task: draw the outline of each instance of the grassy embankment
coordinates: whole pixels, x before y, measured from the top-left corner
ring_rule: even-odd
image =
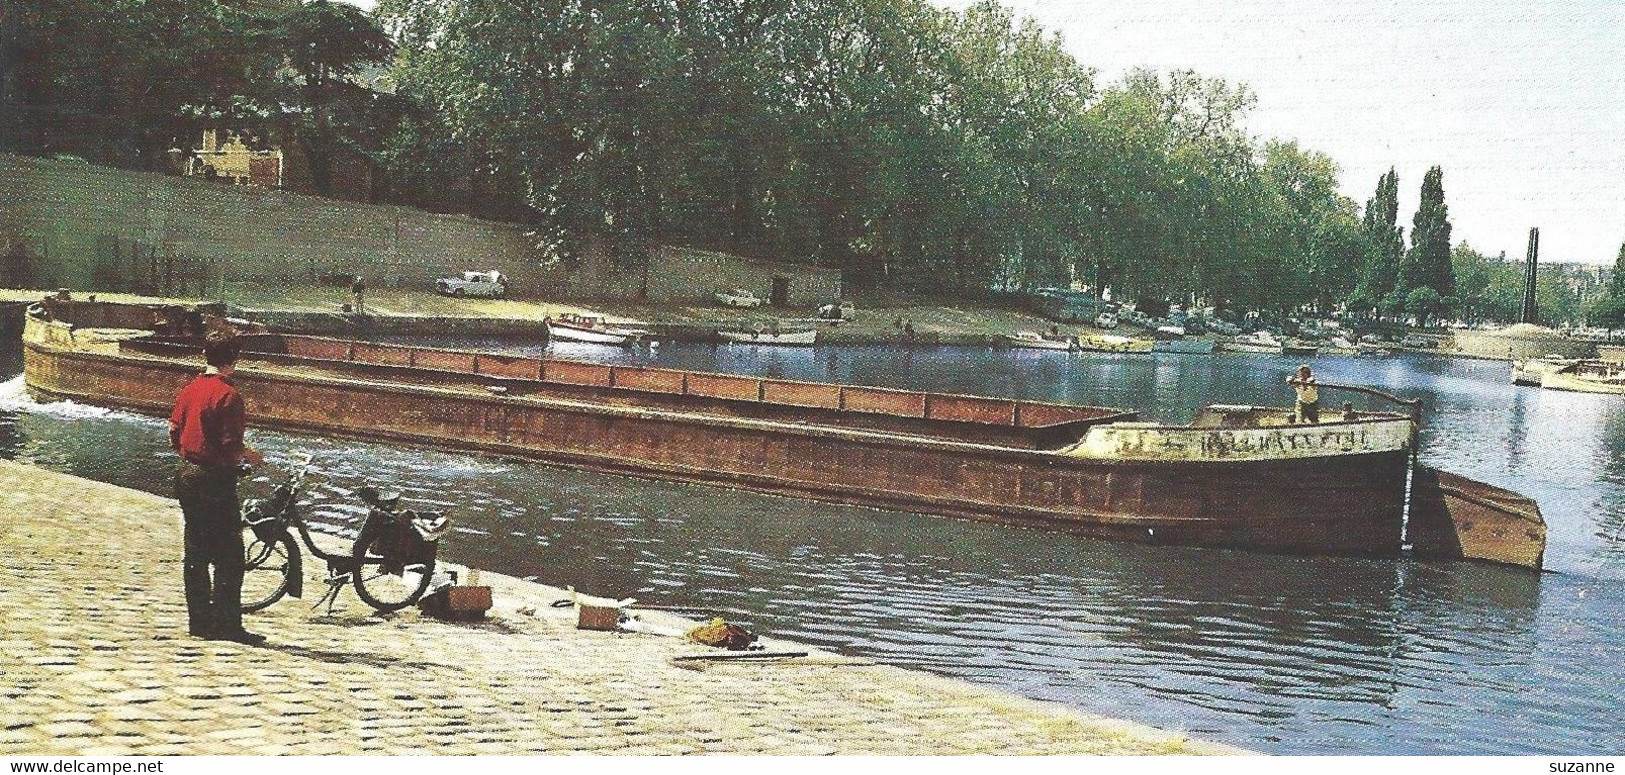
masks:
[[[369,287],[364,298],[369,316],[443,317],[472,317],[532,321],[565,313],[597,314],[619,322],[683,324],[705,327],[730,326],[778,317],[788,326],[811,321],[816,312],[811,309],[730,309],[719,305],[655,304],[624,302],[559,302],[525,298],[505,299],[450,298],[420,289]],[[821,341],[858,343],[905,341],[908,335],[898,321],[906,321],[913,329],[915,341],[972,344],[992,343],[1019,330],[1049,331],[1052,326],[1069,335],[1103,333],[1092,326],[1057,324],[1030,312],[971,301],[906,299],[859,295],[855,319],[822,329]],[[347,288],[306,283],[271,285],[260,283],[231,283],[217,297],[242,309],[336,314],[351,298]],[[44,295],[42,291],[0,290],[0,300],[35,300]],[[153,300],[127,294],[99,293],[98,298],[113,301]]]

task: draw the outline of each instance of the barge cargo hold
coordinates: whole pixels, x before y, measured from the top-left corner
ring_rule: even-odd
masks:
[[[1291,426],[1285,409],[1210,406],[1189,427],[1140,423],[1126,410],[533,358],[289,335],[246,334],[236,380],[255,424],[314,432],[487,450],[589,469],[726,486],[782,495],[1006,523],[1114,539],[1298,553],[1396,555],[1400,548],[1415,424],[1408,415],[1370,412],[1348,421]],[[49,299],[29,315],[24,332],[26,385],[44,394],[164,415],[181,387],[202,368],[198,339],[207,322],[196,312]],[[1451,517],[1454,489],[1427,501],[1434,514],[1410,521],[1459,534],[1419,543],[1451,556],[1538,565],[1545,531],[1533,502],[1489,485],[1461,479],[1484,502],[1511,506],[1502,514],[1474,506],[1472,525]],[[1521,543],[1514,561],[1497,556],[1508,543]],[[1480,548],[1492,529],[1499,538],[1486,552]]]

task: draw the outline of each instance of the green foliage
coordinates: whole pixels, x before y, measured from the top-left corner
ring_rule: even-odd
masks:
[[[1591,325],[1613,328],[1625,327],[1625,297],[1621,297],[1609,295],[1600,297],[1594,301],[1587,311],[1588,319]]]
[[[1453,304],[1454,298],[1441,296],[1436,289],[1428,286],[1422,286],[1413,289],[1405,295],[1404,310],[1416,318],[1418,325],[1425,326],[1428,320],[1432,317],[1448,310],[1451,305],[1446,302],[1447,297]]]
[[[1429,169],[1422,183],[1419,207],[1413,219],[1412,246],[1402,262],[1398,286],[1405,294],[1424,287],[1433,289],[1439,296],[1453,295],[1455,289],[1451,263],[1450,237],[1452,228],[1448,218],[1448,208],[1444,201],[1441,168],[1436,166]]]
[[[1618,252],[1609,282],[1608,293],[1609,298],[1625,299],[1625,244],[1622,244]]]
[[[497,0],[386,0],[378,11],[401,45],[394,76],[440,123],[414,122],[391,156],[410,166],[434,148],[456,147],[488,172],[506,168],[518,180],[546,243],[564,255],[588,240],[677,243],[842,267],[852,281],[902,289],[977,290],[1082,282],[1127,298],[1150,293],[1277,309],[1333,304],[1356,282],[1361,244],[1353,204],[1336,195],[1336,167],[1326,156],[1289,144],[1258,145],[1241,126],[1255,99],[1247,88],[1184,70],[1163,74],[1140,70],[1105,88],[1047,31],[990,0],[950,13],[918,0],[784,0],[708,3],[666,0],[630,6],[604,2],[529,5]]]
[[[336,159],[372,158],[386,171],[380,190],[395,200],[449,208],[447,189],[473,191],[467,212],[524,222],[546,253],[564,258],[601,243],[624,264],[636,265],[650,244],[680,244],[843,268],[853,284],[968,293],[1078,281],[1126,300],[1141,297],[1279,312],[1340,306],[1402,315],[1418,286],[1451,297],[1448,224],[1438,170],[1429,172],[1405,270],[1414,282],[1397,284],[1404,241],[1397,219],[1397,175],[1390,169],[1363,212],[1338,192],[1338,169],[1330,157],[1292,142],[1254,140],[1243,124],[1256,99],[1248,87],[1187,71],[1136,70],[1107,85],[1068,52],[1059,37],[991,0],[950,12],[923,0],[539,0],[383,0],[373,16],[336,0],[309,0],[272,18],[258,18],[223,0],[40,0],[25,6],[22,60],[41,65],[25,74],[15,99],[40,116],[108,116],[97,132],[60,132],[84,142],[60,146],[48,120],[32,120],[30,147],[149,167],[174,143],[183,149],[204,125],[248,127],[300,152],[319,191],[330,190]],[[355,85],[367,65],[387,64],[394,97]]]
[[[1398,180],[1396,171],[1392,168],[1380,178],[1373,198],[1367,201],[1362,220],[1362,228],[1364,243],[1364,261],[1360,280],[1351,300],[1360,302],[1359,310],[1374,308],[1393,310],[1396,304],[1384,304],[1397,285],[1403,246],[1403,229],[1397,226],[1398,196]],[[1389,310],[1381,314],[1393,314]]]
[[[1457,245],[1451,253],[1452,270],[1455,281],[1457,296],[1460,300],[1459,310],[1463,319],[1471,323],[1487,317],[1500,318],[1491,314],[1500,310],[1489,297],[1490,288],[1497,272],[1501,269],[1499,260],[1487,258],[1464,242]]]
[[[390,99],[356,86],[348,79],[366,65],[384,62],[393,54],[393,41],[372,18],[355,6],[331,0],[307,0],[278,19],[269,36],[276,51],[285,52],[291,75],[279,81],[272,97],[279,109],[268,122],[275,139],[298,145],[308,160],[312,181],[317,194],[332,194],[333,166],[340,154],[364,155],[382,150],[382,138],[397,122]]]
[[[263,43],[261,21],[218,0],[40,0],[7,6],[7,56],[2,59],[15,63],[0,79],[6,81],[5,150],[44,154],[69,153],[98,163],[160,171],[172,165],[170,149],[190,150],[208,125],[256,117],[258,105],[250,96],[272,78],[277,64]]]
[[[1386,317],[1400,317],[1405,313],[1408,298],[1398,290],[1394,290],[1383,296],[1377,304],[1377,310],[1380,315]]]
[[[1520,318],[1525,278],[1525,263],[1485,256],[1464,243],[1454,249],[1451,256],[1456,285],[1457,308],[1462,318],[1470,322],[1490,321],[1513,322]],[[1587,315],[1596,324],[1598,313],[1608,311],[1607,296],[1589,306],[1583,305],[1566,268],[1561,265],[1545,265],[1537,271],[1536,293],[1541,322],[1548,325],[1580,322]]]

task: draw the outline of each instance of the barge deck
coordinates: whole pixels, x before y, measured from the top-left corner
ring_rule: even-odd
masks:
[[[256,423],[299,430],[485,450],[589,469],[734,487],[784,495],[1006,523],[1115,539],[1302,553],[1393,555],[1400,551],[1414,427],[1407,415],[1365,412],[1359,419],[1310,426],[1286,424],[1285,410],[1213,406],[1188,427],[1141,423],[1127,410],[599,364],[286,335],[244,335],[244,358],[235,376]],[[94,304],[56,302],[30,316],[24,333],[26,378],[30,389],[89,402],[166,415],[178,389],[199,370],[198,324],[185,331],[175,314],[134,308],[121,316]],[[1476,549],[1457,540],[1423,542],[1471,558]],[[1494,487],[1502,503],[1520,497]],[[97,328],[75,326],[75,318],[96,322]]]

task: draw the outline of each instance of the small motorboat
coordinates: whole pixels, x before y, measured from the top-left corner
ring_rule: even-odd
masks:
[[[1358,354],[1364,356],[1382,356],[1394,354],[1397,344],[1382,339],[1374,335],[1366,335],[1360,339],[1357,345]]]
[[[1314,357],[1318,352],[1320,346],[1314,343],[1302,340],[1289,339],[1281,345],[1283,354],[1310,357]]]
[[[751,330],[718,330],[717,335],[727,342],[762,345],[797,346],[813,346],[816,342],[816,330],[812,329],[784,331],[759,326]]]
[[[1549,355],[1544,357],[1512,361],[1511,379],[1514,385],[1534,386],[1539,387],[1542,383],[1542,376],[1549,371],[1556,371],[1580,362],[1579,359],[1566,358],[1556,355]]]
[[[1218,349],[1231,352],[1253,353],[1260,354],[1282,354],[1284,350],[1283,343],[1266,331],[1259,331],[1254,333],[1241,335],[1220,343]]]
[[[1320,346],[1320,354],[1337,355],[1359,355],[1359,346],[1345,337],[1338,337],[1333,337],[1328,343]]]
[[[567,313],[556,319],[548,318],[543,321],[550,340],[630,347],[648,335],[648,330],[624,328],[608,324],[602,317]]]
[[[1054,337],[1032,331],[1019,331],[1012,335],[1006,335],[1006,339],[1010,347],[1067,351],[1076,349],[1076,344],[1071,337]]]
[[[1217,344],[1215,340],[1186,338],[1182,339],[1164,340],[1160,339],[1154,342],[1151,348],[1152,352],[1161,353],[1192,354],[1210,354],[1214,352]]]
[[[1103,334],[1097,335],[1078,336],[1077,341],[1077,349],[1084,351],[1139,354],[1152,352],[1155,345],[1151,342],[1118,335]]]
[[[1545,371],[1540,374],[1540,384],[1542,388],[1577,392],[1616,394],[1625,394],[1625,364],[1589,359],[1574,362],[1562,367]]]

